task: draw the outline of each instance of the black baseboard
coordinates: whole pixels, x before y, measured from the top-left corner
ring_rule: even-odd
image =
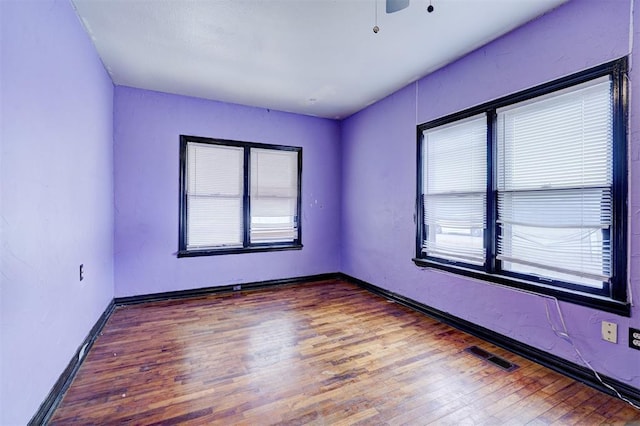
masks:
[[[115,298],[114,302],[116,306],[122,306],[175,299],[189,298],[207,295],[217,293],[224,293],[238,291],[246,291],[293,284],[303,284],[332,279],[337,279],[342,276],[338,273],[326,273],[321,274],[263,281],[201,288],[150,294]]]
[[[495,332],[491,330],[416,301],[346,274],[340,274],[341,278],[373,293],[408,307],[433,318],[441,322],[519,355],[612,396],[617,397],[613,391],[602,385],[590,369],[566,360],[562,358]],[[640,406],[640,390],[627,384],[599,373],[603,381],[616,389],[622,396]]]
[[[77,372],[95,341],[101,332],[112,313],[115,309],[115,305],[113,299],[108,305],[78,349],[69,363],[52,388],[48,395],[29,422],[28,425],[43,425],[47,424],[73,380]]]
[[[240,286],[242,291],[254,290],[271,287],[287,285],[312,283],[320,281],[341,278],[340,273],[326,273],[314,275],[264,281],[203,288],[118,298],[112,300],[91,330],[41,405],[28,424],[33,425],[43,425],[47,424],[73,380],[86,356],[116,307],[121,306],[167,300],[194,297],[217,293],[237,291],[236,286]]]
[[[29,425],[43,425],[47,423],[58,406],[90,349],[117,306],[131,305],[157,301],[195,297],[211,294],[238,291],[235,286],[241,286],[242,291],[253,290],[295,284],[304,284],[333,279],[343,279],[373,293],[408,307],[453,327],[517,354],[610,395],[616,396],[612,391],[601,384],[589,369],[518,341],[398,294],[342,273],[328,273],[315,275],[221,286],[117,298],[112,300],[91,330],[37,411],[29,422]],[[601,375],[604,381],[618,390],[622,396],[640,405],[640,390],[607,376]]]

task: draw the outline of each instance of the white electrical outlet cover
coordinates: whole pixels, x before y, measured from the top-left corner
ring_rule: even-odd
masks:
[[[606,321],[602,321],[602,336],[603,340],[608,341],[612,343],[617,343],[617,325],[618,324]]]

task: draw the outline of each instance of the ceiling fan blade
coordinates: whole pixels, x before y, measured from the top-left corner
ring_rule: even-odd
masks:
[[[409,1],[411,0],[386,0],[386,13],[393,13],[401,10],[404,9],[409,6]]]

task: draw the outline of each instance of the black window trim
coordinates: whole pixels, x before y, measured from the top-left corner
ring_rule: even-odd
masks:
[[[303,248],[302,241],[302,223],[301,219],[302,197],[302,147],[269,144],[194,136],[180,135],[179,172],[179,237],[177,258],[261,252],[292,250],[299,250]],[[243,184],[244,188],[243,205],[243,247],[231,247],[196,249],[187,249],[186,245],[187,229],[187,194],[186,190],[187,178],[187,146],[190,142],[224,146],[240,147],[244,149],[244,169]],[[250,243],[250,213],[250,152],[251,148],[298,152],[298,171],[297,220],[298,232],[297,239],[292,242],[280,243]]]
[[[412,260],[417,266],[438,269],[500,285],[549,296],[565,301],[625,316],[630,316],[631,308],[627,298],[627,270],[628,254],[627,250],[628,184],[628,83],[627,79],[628,65],[627,56],[611,62],[528,89],[418,125],[416,129],[417,146],[416,239],[415,256]],[[598,294],[585,292],[566,284],[562,287],[546,284],[542,281],[536,282],[522,274],[499,270],[496,259],[497,177],[497,168],[493,166],[496,153],[496,111],[500,108],[577,85],[607,75],[612,77],[613,111],[613,182],[612,186],[613,206],[612,231],[617,237],[613,239],[612,252],[613,285]],[[424,256],[422,252],[422,242],[426,231],[423,220],[422,185],[423,164],[422,155],[423,131],[484,113],[487,118],[487,225],[485,236],[487,253],[485,265],[478,266]]]

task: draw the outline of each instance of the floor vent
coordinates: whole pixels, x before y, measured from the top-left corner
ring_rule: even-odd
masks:
[[[465,349],[465,351],[471,354],[487,361],[493,364],[506,371],[512,371],[518,368],[518,365],[512,363],[502,358],[495,355],[476,346],[472,346]]]

